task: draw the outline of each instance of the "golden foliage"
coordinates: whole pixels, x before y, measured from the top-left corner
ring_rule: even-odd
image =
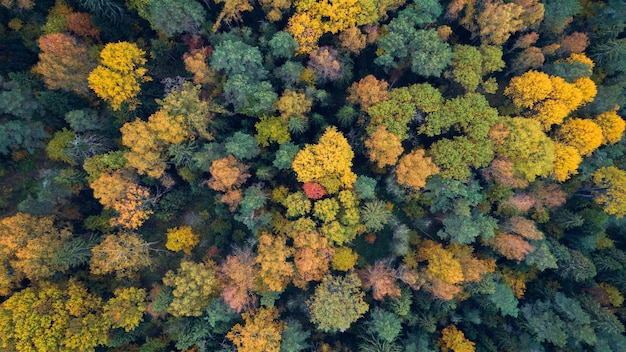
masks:
[[[242,314],[244,325],[238,324],[232,327],[226,336],[237,347],[238,351],[255,352],[279,352],[281,346],[282,332],[285,326],[283,322],[279,320],[279,315],[276,308],[267,308],[263,307],[255,311]]]
[[[556,180],[560,182],[564,182],[572,176],[578,174],[578,166],[582,161],[582,157],[577,149],[571,146],[556,141],[555,146],[555,158],[553,174]]]
[[[207,61],[207,51],[206,47],[201,49],[197,49],[183,55],[184,65],[185,63],[185,69],[193,74],[193,82],[196,84],[207,84],[213,82],[215,79],[215,72],[208,66]]]
[[[145,52],[135,44],[127,42],[108,43],[100,53],[101,63],[97,68],[90,73],[88,78],[89,86],[100,98],[110,103],[113,110],[119,110],[122,103],[128,103],[131,110],[135,109],[138,102],[136,98],[141,89],[140,84],[150,80],[150,77],[145,76],[148,70],[142,66],[146,63]]]
[[[442,337],[439,339],[438,344],[442,352],[475,352],[475,343],[465,338],[464,333],[458,329],[455,325],[450,325],[442,330]]]
[[[398,163],[396,170],[396,177],[399,184],[413,189],[414,190],[419,190],[425,186],[427,178],[440,172],[439,169],[434,163],[430,157],[425,157],[425,153],[424,149],[414,149],[414,150],[402,157]]]
[[[294,274],[294,265],[286,260],[293,255],[293,248],[286,246],[286,236],[282,235],[273,236],[264,232],[259,238],[256,260],[260,268],[260,276],[264,284],[268,290],[276,292],[282,292],[290,282]]]
[[[224,5],[216,20],[215,24],[213,26],[213,33],[218,31],[222,21],[225,21],[228,25],[233,21],[241,21],[241,13],[247,11],[253,10],[253,6],[250,0],[214,0],[215,4],[224,3]]]
[[[360,80],[359,82],[354,82],[348,89],[349,96],[345,99],[352,104],[359,104],[362,110],[368,110],[371,106],[388,99],[388,94],[389,84],[384,80],[378,80],[374,75],[368,75]]]
[[[553,83],[549,76],[545,73],[533,70],[529,70],[521,76],[513,77],[504,91],[504,94],[512,99],[514,104],[519,107],[533,108],[536,103],[547,98],[553,90]]]
[[[358,254],[354,252],[351,248],[343,246],[334,249],[334,253],[332,257],[332,262],[331,262],[333,270],[346,271],[351,270],[356,264],[358,258]]]
[[[621,140],[623,134],[626,127],[626,122],[617,114],[618,106],[614,110],[608,111],[598,115],[595,119],[596,124],[601,128],[603,137],[602,144],[614,144]]]
[[[321,185],[331,194],[337,193],[340,187],[346,188],[350,188],[356,180],[356,176],[351,170],[354,154],[345,137],[334,127],[328,127],[316,145],[307,145],[297,153],[293,161],[292,166],[297,175],[298,181],[303,183],[310,182],[315,182]]]
[[[114,297],[108,300],[104,307],[104,317],[109,320],[113,328],[122,328],[127,332],[134,330],[140,324],[143,319],[143,315],[146,309],[146,305],[145,301],[146,293],[145,289],[141,288],[130,287],[128,288],[119,288],[114,290]]]
[[[54,223],[56,219],[52,216],[38,217],[25,213],[18,213],[0,220],[0,266],[11,268],[12,276],[5,272],[0,279],[9,285],[0,287],[0,294],[4,295],[9,293],[11,286],[25,277],[33,281],[38,281],[52,276],[58,271],[66,270],[69,265],[54,261],[55,254],[65,242],[71,238],[72,233],[70,228],[63,227],[57,228]]]
[[[170,250],[175,252],[184,251],[185,254],[190,255],[192,250],[199,242],[199,236],[193,232],[192,228],[188,226],[183,226],[179,227],[168,229],[167,234],[167,241],[165,247]]]
[[[366,35],[362,33],[358,27],[351,27],[344,30],[339,34],[339,39],[342,47],[346,48],[349,51],[357,55],[366,47]]]
[[[312,101],[306,97],[304,93],[299,93],[286,89],[280,99],[275,104],[275,108],[280,112],[280,118],[283,123],[287,123],[290,118],[295,117],[305,121],[308,120],[307,114],[311,111]]]
[[[575,118],[567,121],[562,125],[557,137],[559,141],[576,149],[582,156],[590,156],[594,150],[598,148],[602,143],[603,139],[603,135],[601,127],[592,120],[586,119]]]

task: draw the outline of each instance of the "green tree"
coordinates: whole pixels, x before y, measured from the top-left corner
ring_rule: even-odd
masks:
[[[310,310],[310,321],[315,324],[319,330],[326,332],[342,332],[349,328],[351,324],[360,318],[368,309],[367,303],[363,300],[364,294],[360,288],[361,282],[355,274],[352,273],[345,276],[337,276],[327,275],[316,288],[315,292],[307,304]]]
[[[160,30],[169,37],[171,37],[177,34],[187,33],[196,34],[206,19],[206,12],[201,4],[194,0],[181,2],[173,0],[152,0],[147,3],[147,19],[155,29]]]

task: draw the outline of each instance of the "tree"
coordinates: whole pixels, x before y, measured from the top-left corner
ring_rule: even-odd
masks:
[[[185,69],[189,72],[193,74],[193,83],[198,85],[214,83],[215,79],[215,72],[207,65],[207,58],[209,55],[209,47],[204,47],[199,49],[193,50],[184,54],[183,59],[185,65]]]
[[[478,15],[476,20],[480,27],[480,32],[481,42],[501,45],[505,43],[513,33],[521,30],[525,27],[521,16],[524,10],[521,6],[515,3],[505,3],[501,0],[489,1],[483,2],[482,10]]]
[[[317,286],[313,295],[307,302],[310,312],[310,321],[315,324],[319,330],[332,333],[337,331],[342,332],[349,328],[351,324],[360,318],[368,309],[367,303],[363,300],[364,294],[360,288],[361,282],[356,274],[351,273],[344,276],[336,276],[328,275],[324,277],[321,283]]]
[[[513,77],[504,91],[504,94],[512,99],[514,104],[519,107],[533,108],[536,103],[549,97],[553,90],[553,84],[548,75],[544,73],[533,70],[529,70],[521,76]]]
[[[307,114],[310,112],[312,104],[311,99],[308,99],[305,94],[296,92],[286,89],[275,105],[280,114],[280,118],[282,122],[287,123],[289,119],[294,117],[306,121],[308,120]]]
[[[370,160],[375,163],[378,168],[382,168],[389,165],[395,165],[400,155],[402,154],[403,150],[400,138],[398,136],[387,131],[386,127],[383,125],[377,127],[374,133],[371,134],[365,141],[365,145],[368,150],[368,156]]]
[[[245,310],[250,310],[256,304],[256,297],[251,293],[256,286],[255,281],[258,276],[258,268],[255,264],[255,258],[250,248],[236,250],[234,254],[228,255],[225,260],[218,268],[220,281],[224,284],[221,296],[229,307],[238,312]]]
[[[258,310],[241,314],[245,325],[237,324],[227,333],[226,337],[232,341],[239,351],[262,352],[277,352],[281,351],[281,344],[283,329],[285,329],[285,323],[279,320],[278,312],[276,308],[259,308]]]
[[[90,184],[94,192],[94,197],[98,199],[105,207],[114,209],[118,213],[118,217],[112,220],[112,225],[116,225],[129,229],[135,229],[141,226],[149,217],[153,212],[150,208],[154,202],[148,189],[136,183],[121,171],[116,171],[112,173],[103,173]]]
[[[173,287],[173,299],[168,308],[168,312],[177,317],[182,316],[200,316],[210,301],[218,295],[221,285],[218,279],[216,265],[211,261],[196,263],[189,261],[183,261],[177,271],[168,271],[163,278],[163,283],[168,286]]]
[[[564,182],[572,176],[578,174],[578,167],[582,160],[580,153],[575,147],[563,143],[557,142],[555,144],[555,157],[553,174],[556,180],[560,182]]]
[[[425,186],[427,178],[440,172],[439,169],[432,161],[430,157],[426,157],[424,149],[414,149],[414,150],[402,157],[399,162],[396,169],[396,176],[398,183],[417,191]]]
[[[442,337],[439,339],[438,344],[443,352],[475,352],[475,343],[465,338],[464,333],[458,329],[455,325],[450,325],[442,330]]]
[[[299,148],[290,142],[291,141],[291,137],[289,133],[288,124],[284,123],[279,117],[272,117],[262,116],[259,122],[255,123],[255,128],[257,132],[256,137],[260,146],[266,147],[273,143],[277,143],[280,145],[279,150],[276,155],[277,159],[275,160],[279,160],[279,155],[281,156],[280,161],[281,169],[286,169],[291,167],[291,163],[296,153]],[[289,156],[289,158],[282,160],[283,156],[285,157]],[[287,166],[287,161],[290,157],[289,163]]]
[[[132,287],[127,288],[119,288],[114,291],[114,297],[107,301],[103,308],[103,315],[110,323],[113,328],[122,328],[127,332],[134,330],[140,324],[143,319],[143,315],[146,309],[145,299],[146,295],[145,289]]]
[[[377,199],[369,201],[364,204],[360,211],[361,219],[362,223],[368,231],[376,232],[381,231],[384,227],[389,221],[392,215],[391,211],[383,201]]]
[[[49,89],[56,90],[73,91],[81,95],[88,96],[90,92],[87,80],[90,73],[97,65],[88,53],[88,48],[80,43],[73,37],[69,35],[60,33],[42,35],[38,40],[38,44],[41,51],[39,54],[39,61],[32,70],[43,76],[44,82]]]
[[[597,171],[592,174],[594,185],[603,189],[603,192],[595,192],[595,201],[604,206],[604,211],[609,214],[614,215],[618,218],[626,217],[626,172],[623,171],[614,166],[599,168]]]
[[[359,104],[362,110],[366,111],[372,106],[380,102],[388,99],[389,84],[384,80],[378,80],[374,75],[368,75],[360,80],[359,82],[354,82],[348,89],[349,96],[345,99],[352,104]]]
[[[249,0],[216,0],[215,3],[224,3],[224,6],[219,14],[217,19],[213,27],[213,33],[218,31],[222,21],[225,21],[228,25],[233,21],[241,21],[241,13],[245,11],[249,11],[253,10],[253,6]]]
[[[89,13],[81,12],[74,12],[67,15],[66,19],[68,28],[70,31],[79,36],[87,38],[100,39],[100,29],[94,25],[91,19],[91,15]]]
[[[294,275],[294,265],[286,260],[293,255],[293,249],[286,245],[287,238],[283,235],[272,236],[264,232],[259,238],[256,260],[260,268],[260,276],[264,284],[269,291],[282,292],[287,286]]]
[[[72,235],[71,228],[55,225],[55,216],[38,217],[23,213],[18,213],[0,220],[0,266],[6,267],[13,274],[0,278],[7,285],[0,290],[0,294],[8,294],[12,286],[25,277],[32,281],[36,282],[50,277],[58,271],[69,269],[67,263],[54,261],[55,255],[62,245],[68,241]]]
[[[169,37],[186,32],[194,34],[197,33],[201,25],[206,20],[206,12],[201,4],[194,0],[190,1],[181,2],[170,0],[152,0],[147,3],[148,20],[154,28],[161,31]]]
[[[621,140],[624,131],[626,127],[626,122],[617,114],[616,109],[614,110],[605,112],[599,115],[595,119],[595,123],[601,128],[603,137],[602,144],[614,144]]]
[[[554,166],[555,154],[554,142],[545,134],[539,122],[534,120],[517,117],[506,119],[505,126],[510,132],[505,139],[503,144],[497,148],[499,153],[507,157],[513,162],[515,172],[522,176],[530,182],[534,181],[537,176],[546,177],[552,172]]]
[[[90,270],[92,274],[99,275],[114,273],[118,278],[131,277],[135,276],[137,271],[149,266],[152,262],[149,252],[151,243],[144,241],[139,235],[131,233],[120,233],[106,236],[101,243],[92,248],[92,256],[90,260]]]
[[[251,159],[255,157],[259,154],[260,150],[258,146],[258,142],[256,138],[248,134],[238,131],[236,132],[225,140],[225,146],[226,152],[232,155],[236,158],[241,160],[244,159]]]
[[[435,165],[438,166],[441,177],[462,180],[468,179],[471,175],[470,167],[477,168],[484,167],[488,165],[494,157],[493,145],[490,140],[473,140],[464,136],[458,136],[451,139],[444,138],[435,142],[431,147],[430,154]]]
[[[247,173],[247,167],[236,159],[231,154],[226,157],[222,158],[213,161],[211,165],[210,172],[212,177],[209,181],[208,186],[217,191],[226,192],[242,185],[247,179],[251,175]]]
[[[338,80],[343,76],[344,65],[343,60],[340,59],[338,51],[329,46],[323,46],[309,54],[309,61],[307,67],[315,73],[317,80],[321,83]]]
[[[95,346],[107,344],[110,325],[107,319],[102,319],[102,303],[100,298],[88,292],[86,288],[79,282],[71,279],[66,285],[60,285],[44,282],[37,288],[30,287],[14,294],[0,305],[0,347],[18,351],[95,351]]]
[[[384,300],[386,296],[392,299],[400,297],[401,293],[400,287],[397,284],[397,274],[396,269],[392,268],[390,262],[386,261],[378,261],[372,266],[368,266],[362,274],[364,286],[372,288],[372,295],[375,300]]]
[[[154,100],[161,106],[161,110],[174,119],[181,119],[180,128],[184,129],[185,138],[190,138],[201,137],[209,141],[214,139],[213,135],[207,129],[213,117],[209,109],[209,103],[201,98],[200,86],[188,82],[184,82],[181,87],[173,89],[166,95],[164,99],[158,99]],[[175,141],[171,141],[166,138],[160,137],[168,143],[176,143]],[[166,130],[175,126],[168,126]],[[160,131],[158,126],[154,129]],[[154,122],[159,125],[159,120]]]
[[[366,35],[362,33],[358,27],[351,27],[339,33],[339,38],[342,47],[353,53],[357,55],[366,47],[367,43]]]
[[[356,175],[351,171],[352,161],[354,154],[345,137],[333,127],[328,127],[316,145],[307,145],[295,155],[292,166],[297,176],[298,182],[315,182],[320,184],[331,194],[337,193],[340,187],[346,188],[350,188],[356,180]]]
[[[563,143],[576,149],[582,156],[590,156],[594,150],[598,148],[602,143],[603,138],[602,129],[596,123],[589,119],[574,118],[566,121],[560,128],[557,138]]]
[[[519,236],[511,234],[505,233],[501,233],[492,238],[493,246],[497,253],[501,255],[510,260],[515,260],[519,261],[524,259],[527,254],[533,251],[532,245]]]
[[[141,89],[140,84],[150,80],[150,77],[145,76],[148,70],[142,66],[146,63],[145,52],[135,44],[127,42],[120,42],[116,43],[108,43],[100,53],[101,63],[88,76],[89,87],[101,98],[110,103],[113,110],[120,110],[122,103],[128,103],[131,110],[135,108],[138,103],[136,98]]]
[[[322,236],[316,231],[300,231],[292,233],[294,252],[294,263],[296,271],[293,281],[296,286],[302,288],[306,287],[307,283],[311,281],[320,281],[329,270],[329,264],[334,253],[333,249],[330,245],[328,239]]]
[[[182,251],[189,256],[191,254],[191,250],[199,243],[199,236],[195,234],[190,226],[182,226],[168,229],[167,234],[167,241],[165,245],[167,249],[177,252]]]
[[[227,104],[232,105],[235,112],[249,116],[257,117],[274,111],[273,107],[278,97],[269,81],[258,81],[254,80],[249,76],[242,74],[236,74],[228,78],[224,87],[224,98]]]

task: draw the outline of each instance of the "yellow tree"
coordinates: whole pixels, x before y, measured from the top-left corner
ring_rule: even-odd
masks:
[[[12,274],[7,273],[0,278],[0,282],[7,284],[0,287],[0,294],[7,295],[10,291],[11,286],[25,277],[33,281],[38,281],[49,277],[60,271],[67,269],[69,265],[54,260],[55,254],[65,242],[71,238],[72,234],[71,229],[66,227],[59,227],[55,225],[55,220],[54,216],[38,217],[24,213],[18,213],[0,220],[0,267],[9,267]]]
[[[216,265],[211,261],[196,263],[189,261],[183,261],[176,272],[170,270],[165,275],[163,279],[164,284],[174,288],[173,293],[173,299],[168,308],[168,312],[175,316],[200,316],[204,312],[204,308],[210,303],[210,300],[218,295],[221,285],[217,275]]]
[[[244,325],[238,324],[232,327],[226,336],[237,347],[238,351],[255,352],[279,352],[281,348],[282,332],[285,325],[279,318],[278,312],[276,308],[267,308],[263,307],[255,311],[242,314]]]
[[[578,174],[578,166],[582,161],[582,157],[577,149],[564,143],[556,142],[555,145],[555,157],[553,174],[556,180],[560,182],[563,182],[570,178],[570,176]]]
[[[199,242],[199,236],[193,232],[192,228],[188,226],[183,226],[179,227],[168,229],[167,234],[167,241],[165,245],[167,249],[176,252],[183,251],[185,254],[190,255],[192,250]]]
[[[213,27],[213,33],[218,31],[222,21],[225,21],[228,25],[233,21],[241,21],[241,12],[249,11],[253,10],[253,6],[250,0],[214,0],[215,3],[223,3],[224,5],[221,12],[219,14]]]
[[[614,110],[608,111],[598,115],[595,119],[596,124],[601,128],[603,137],[602,142],[604,144],[615,144],[621,139],[624,132],[626,126],[626,122],[617,114],[618,106]]]
[[[350,188],[356,180],[356,175],[351,170],[354,154],[346,138],[334,127],[328,127],[316,145],[307,145],[297,153],[293,161],[292,166],[297,176],[298,181],[304,183],[311,182],[315,182],[321,185],[331,194],[337,193],[341,187],[346,188]]]
[[[150,77],[146,76],[147,70],[143,65],[146,63],[145,52],[134,43],[124,42],[108,43],[100,53],[101,63],[90,73],[88,78],[89,86],[100,98],[110,103],[113,110],[120,110],[122,103],[128,103],[130,109],[134,109],[138,103],[137,96],[141,89],[140,84],[150,80]]]
[[[509,84],[504,91],[504,94],[512,99],[514,104],[519,107],[533,108],[537,102],[541,101],[547,98],[553,90],[553,86],[552,81],[548,75],[542,72],[531,70],[520,76],[514,77],[510,80]]]
[[[137,271],[149,266],[152,262],[149,252],[151,243],[144,241],[139,235],[130,233],[115,234],[107,235],[102,242],[92,248],[92,256],[90,260],[90,270],[92,274],[99,275],[114,273],[119,278],[135,276]]]
[[[294,274],[293,264],[286,260],[292,256],[293,248],[286,246],[286,236],[282,235],[273,236],[264,232],[259,238],[256,260],[260,268],[260,276],[264,284],[270,291],[281,292],[286,288]]]
[[[442,352],[475,352],[475,343],[467,339],[462,331],[458,330],[458,328],[454,325],[450,325],[442,330],[442,337],[439,339],[438,344]]]
[[[626,172],[614,166],[599,168],[592,176],[594,184],[603,190],[595,193],[595,201],[603,206],[606,213],[614,215],[618,218],[626,217]]]
[[[601,127],[597,125],[594,121],[587,119],[574,118],[566,121],[561,127],[557,136],[558,140],[565,144],[574,148],[583,156],[590,156],[594,150],[598,148],[602,143],[603,139],[603,135]]]
[[[145,299],[146,297],[146,291],[142,288],[128,287],[130,288],[119,288],[114,290],[114,297],[108,300],[104,306],[104,310],[103,315],[110,323],[113,328],[122,328],[127,332],[135,329],[140,324],[143,319],[143,315],[146,309]]]
[[[95,346],[107,344],[110,323],[102,317],[102,303],[100,298],[88,292],[86,288],[77,281],[71,280],[63,286],[45,282],[36,287],[30,287],[14,294],[0,305],[0,347],[8,351],[83,351],[88,352],[95,351]]]
[[[286,124],[290,118],[294,117],[306,121],[308,120],[307,114],[309,113],[313,102],[303,94],[286,89],[281,97],[275,104],[276,109],[279,111],[281,120]]]
[[[412,151],[401,158],[396,168],[396,176],[398,183],[414,190],[419,190],[425,186],[427,178],[440,172],[439,169],[434,163],[430,157],[426,157],[424,149],[419,149],[419,148]]]
[[[384,125],[382,125],[377,127],[375,131],[365,140],[365,145],[368,150],[368,156],[371,162],[376,163],[377,167],[382,168],[389,165],[394,165],[403,151],[401,140],[398,136],[389,132]]]

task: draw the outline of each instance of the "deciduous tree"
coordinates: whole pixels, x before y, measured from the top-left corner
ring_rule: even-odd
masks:
[[[594,150],[598,148],[602,143],[603,138],[602,129],[594,121],[587,119],[574,118],[566,121],[560,128],[557,138],[563,143],[576,149],[582,156],[590,156]]]
[[[142,66],[148,61],[144,58],[146,52],[139,48],[136,44],[127,42],[120,42],[116,43],[108,43],[100,53],[101,63],[88,76],[89,87],[101,98],[110,103],[113,110],[120,110],[122,103],[127,103],[130,109],[134,109],[138,103],[137,96],[141,89],[140,84],[150,80],[150,77],[145,76],[148,70]]]
[[[383,168],[390,165],[395,165],[399,157],[403,151],[401,140],[398,136],[387,131],[386,127],[383,125],[377,127],[375,131],[365,140],[365,145],[368,150],[368,158],[379,168]]]
[[[283,235],[277,235],[273,236],[267,233],[263,233],[259,238],[256,261],[259,265],[260,271],[260,276],[264,285],[268,290],[276,292],[282,292],[290,282],[294,274],[294,265],[286,260],[293,255],[293,249],[286,244],[287,237]]]
[[[226,337],[232,341],[239,351],[260,352],[277,352],[281,351],[282,332],[285,327],[285,323],[280,320],[278,312],[276,308],[266,308],[264,307],[252,312],[243,313],[242,316],[245,325],[237,324],[227,333]]]
[[[258,275],[258,268],[255,264],[255,258],[251,249],[238,249],[232,254],[227,256],[224,262],[221,263],[218,270],[220,279],[224,285],[221,296],[229,307],[238,312],[252,309],[256,303],[256,296],[252,293],[256,287],[255,280]]]
[[[626,216],[626,172],[623,171],[614,166],[599,168],[593,175],[593,181],[596,186],[604,189],[603,192],[597,192],[596,194],[595,201],[603,206],[606,213],[613,215],[619,218]]]
[[[602,144],[614,144],[621,140],[624,131],[626,127],[626,122],[617,113],[617,109],[605,112],[599,115],[595,119],[595,123],[601,128],[603,137]]]
[[[352,104],[359,104],[362,110],[367,111],[371,106],[388,99],[389,84],[384,80],[378,80],[374,75],[369,75],[356,82],[354,82],[348,89],[349,96],[345,99]]]
[[[360,288],[361,282],[356,274],[351,273],[344,276],[335,276],[329,275],[325,276],[320,284],[316,287],[315,292],[311,298],[307,303],[310,311],[310,321],[315,324],[319,330],[326,332],[342,332],[348,329],[352,323],[359,319],[368,309],[367,303],[363,300],[364,294]]]
[[[454,325],[450,325],[442,330],[442,337],[439,339],[438,344],[440,347],[442,352],[475,352],[475,343],[467,339],[462,331],[461,331]]]
[[[419,190],[425,186],[427,178],[440,172],[439,169],[435,164],[430,157],[426,157],[424,149],[414,149],[414,150],[402,157],[399,162],[396,169],[396,176],[398,183],[414,190]]]
[[[190,226],[183,226],[179,227],[172,228],[167,231],[167,241],[165,245],[167,249],[171,250],[175,252],[183,251],[185,254],[190,255],[192,250],[199,242],[199,236],[195,234]]]
[[[121,278],[134,276],[137,271],[149,266],[152,262],[149,251],[151,243],[144,241],[139,235],[131,233],[120,233],[106,236],[101,243],[92,248],[92,256],[90,260],[90,272],[96,275],[109,274],[114,273],[116,276]]]
[[[174,288],[173,293],[173,299],[168,308],[168,312],[176,316],[201,316],[209,302],[218,295],[221,286],[217,276],[216,264],[211,261],[196,263],[189,261],[183,261],[176,272],[170,270],[165,275],[163,279],[164,284]]]
[[[107,301],[103,308],[103,315],[110,323],[113,328],[122,328],[128,332],[133,330],[140,324],[143,319],[143,315],[146,309],[146,291],[142,288],[130,287],[128,288],[119,288],[114,291],[114,297]]]
[[[328,127],[316,145],[308,145],[297,153],[293,161],[292,167],[296,173],[299,182],[316,182],[323,186],[331,194],[337,193],[340,187],[346,188],[350,188],[356,180],[356,175],[351,171],[352,161],[354,154],[345,137],[333,127]]]
[[[60,33],[42,35],[38,40],[38,44],[41,51],[39,54],[39,61],[32,70],[42,75],[45,83],[49,89],[56,90],[73,91],[81,95],[88,96],[90,92],[87,80],[90,73],[96,66],[96,64],[89,54],[86,46],[80,43],[73,37],[69,35]]]

